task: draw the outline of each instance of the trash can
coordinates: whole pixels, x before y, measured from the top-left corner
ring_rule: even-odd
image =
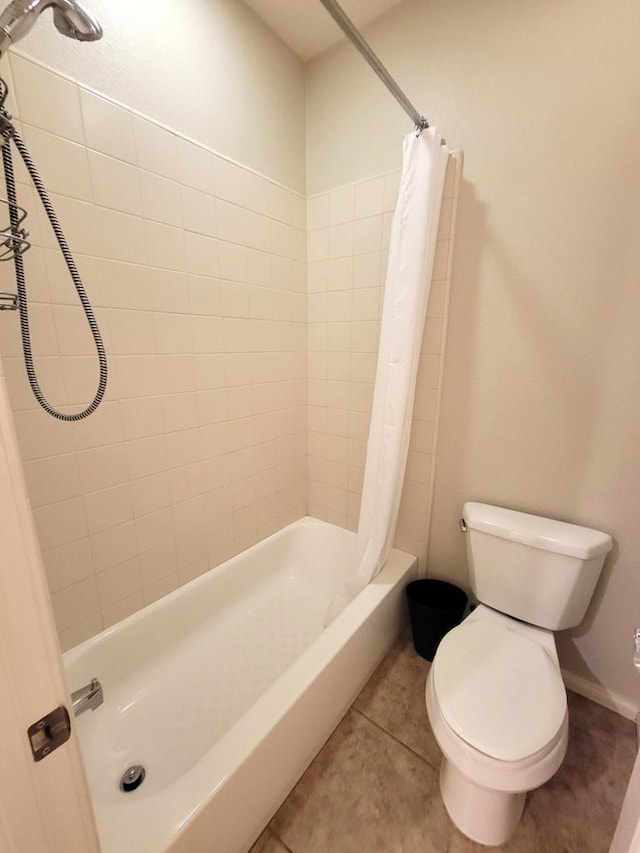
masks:
[[[448,582],[434,579],[419,579],[409,583],[406,589],[414,648],[419,655],[427,660],[432,661],[440,642],[447,632],[460,623],[467,604],[467,595],[462,589]]]

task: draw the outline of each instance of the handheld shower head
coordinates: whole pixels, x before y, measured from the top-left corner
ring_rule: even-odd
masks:
[[[100,24],[79,4],[73,0],[56,0],[52,3],[53,9],[54,24],[60,33],[68,37],[81,41],[92,41],[100,39],[103,34]]]
[[[54,26],[64,35],[82,41],[92,41],[102,38],[102,27],[76,0],[13,0],[0,15],[0,57],[16,42],[22,38],[30,31],[40,14],[47,8],[53,7]]]

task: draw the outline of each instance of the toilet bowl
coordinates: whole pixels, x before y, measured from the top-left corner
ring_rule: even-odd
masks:
[[[480,844],[495,846],[505,843],[512,834],[521,816],[526,793],[548,781],[561,765],[567,748],[568,728],[566,694],[561,677],[552,633],[517,621],[481,605],[459,626],[449,633],[441,643],[429,673],[426,688],[427,711],[434,735],[443,753],[440,783],[444,803],[452,820],[464,834]]]
[[[578,625],[583,618],[613,540],[607,533],[487,504],[469,502],[464,505],[460,526],[465,536],[471,589],[480,603],[467,619],[443,638],[435,654],[426,685],[427,710],[432,729],[444,756],[440,776],[441,793],[450,817],[463,833],[481,844],[497,846],[506,842],[519,822],[527,792],[547,782],[562,763],[567,748],[568,726],[566,693],[562,682],[553,632]]]
[[[562,681],[553,632],[576,626],[582,621],[612,541],[608,533],[487,504],[467,502],[459,525],[465,535],[470,586],[480,604],[471,615],[444,637],[435,654],[426,685],[426,705],[433,733],[444,755],[440,776],[441,793],[451,819],[465,835],[482,844],[496,846],[506,842],[518,824],[527,792],[547,782],[559,768],[566,752],[568,733],[566,692]]]

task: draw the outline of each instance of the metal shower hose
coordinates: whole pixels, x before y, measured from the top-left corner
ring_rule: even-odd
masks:
[[[4,105],[7,93],[6,83],[0,79],[0,111],[1,133],[4,139],[2,146],[2,157],[10,215],[11,230],[17,245],[20,240],[19,217],[10,142],[12,138],[26,167],[39,196],[59,245],[91,331],[99,359],[99,376],[98,387],[93,401],[82,411],[72,414],[68,414],[55,409],[46,399],[39,385],[34,365],[31,344],[25,276],[23,259],[18,245],[14,246],[14,261],[23,353],[28,380],[34,395],[41,407],[50,415],[63,421],[79,421],[89,416],[98,408],[106,392],[108,370],[105,349],[95,317],[77,268],[56,214],[42,181],[33,162]]]

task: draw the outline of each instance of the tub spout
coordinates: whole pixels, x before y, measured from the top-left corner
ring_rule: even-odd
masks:
[[[71,693],[73,716],[77,716],[90,709],[93,711],[102,704],[104,700],[103,689],[97,678],[92,678],[89,684]]]

